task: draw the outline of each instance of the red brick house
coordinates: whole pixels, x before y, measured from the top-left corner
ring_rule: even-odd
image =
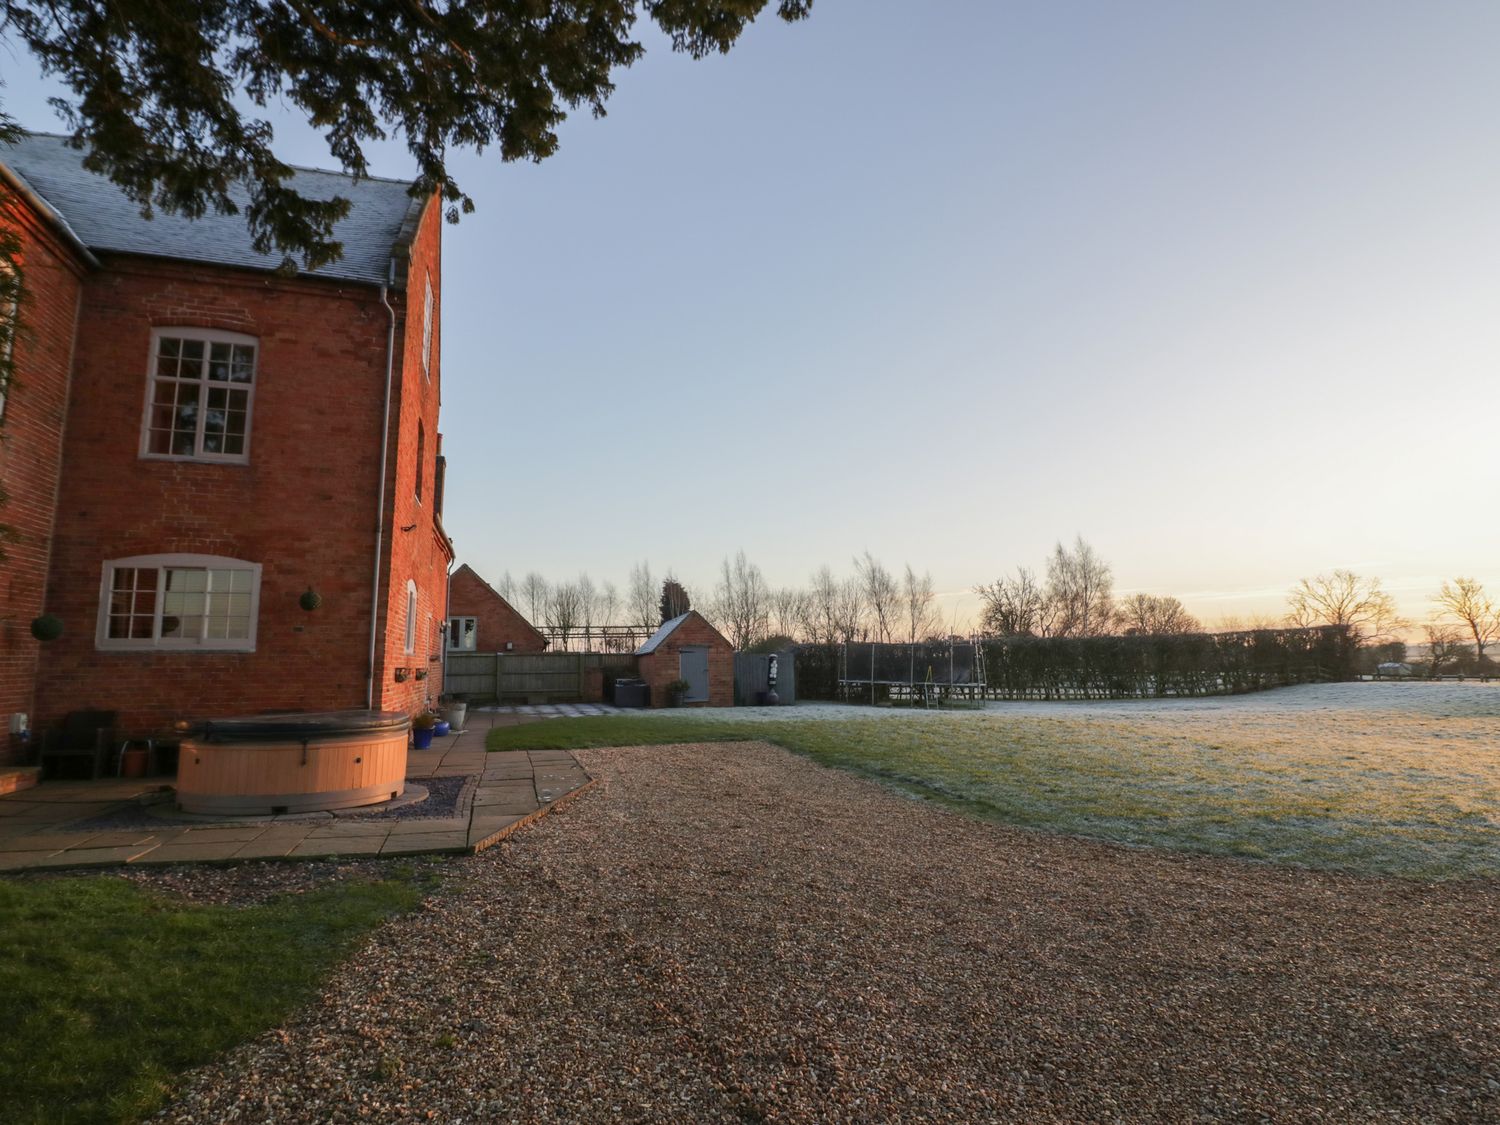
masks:
[[[73,709],[114,710],[123,731],[149,731],[182,717],[362,707],[414,710],[437,691],[451,545],[441,523],[440,388],[441,215],[434,199],[413,197],[407,182],[298,170],[291,183],[304,194],[350,198],[352,211],[335,229],[345,257],[325,268],[289,275],[251,246],[243,215],[144,218],[115,186],[82,168],[82,155],[56,136],[34,135],[0,151],[0,223],[19,234],[27,301],[0,451],[0,480],[11,495],[0,516],[20,533],[0,568],[0,724],[46,726]],[[29,623],[44,611],[61,618],[62,637],[41,645],[32,638]],[[300,604],[309,590],[322,601],[311,611]]]
[[[467,564],[463,564],[450,575],[447,650],[458,652],[510,652],[520,654],[537,654],[546,650],[548,643],[545,637],[500,594],[486,582]]]
[[[734,703],[734,649],[730,642],[696,610],[689,611],[667,621],[636,651],[639,678],[649,684],[651,707],[656,708],[667,706],[669,702],[668,684],[681,679],[690,685],[682,703],[689,706],[731,707]]]

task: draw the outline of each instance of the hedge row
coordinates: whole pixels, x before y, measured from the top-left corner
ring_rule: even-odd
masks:
[[[984,694],[991,699],[1110,699],[1233,694],[1292,684],[1353,679],[1355,648],[1343,626],[1208,634],[1082,638],[1000,638],[981,642],[987,687]],[[839,699],[840,645],[801,645],[795,650],[799,699]],[[868,687],[848,690],[847,697],[862,701],[872,698]],[[875,698],[890,698],[890,689],[876,688]],[[876,646],[904,650],[906,646]]]

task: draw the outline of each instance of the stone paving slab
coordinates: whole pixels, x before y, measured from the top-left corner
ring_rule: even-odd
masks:
[[[109,829],[75,827],[79,824],[167,790],[161,779],[77,781],[48,781],[16,793],[0,795],[0,871],[149,864],[480,851],[576,796],[594,782],[568,751],[486,753],[483,742],[490,728],[541,709],[471,710],[465,731],[435,740],[431,750],[409,752],[407,776],[412,779],[465,775],[477,777],[468,802],[449,817],[343,817],[328,813],[238,819],[222,825],[207,819],[163,820],[160,827]],[[606,705],[580,705],[586,714],[617,713]]]

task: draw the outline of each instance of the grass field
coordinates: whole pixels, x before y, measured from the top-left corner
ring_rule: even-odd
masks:
[[[280,1022],[296,1005],[303,1003],[357,940],[388,915],[413,908],[424,894],[425,880],[394,870],[388,877],[360,879],[244,907],[190,904],[113,876],[67,877],[0,883],[0,989],[0,1088],[5,1089],[3,1120],[13,1123],[131,1122],[154,1111],[169,1094],[175,1075]]]
[[[1348,684],[1328,688],[1292,689],[1200,705],[1005,706],[972,712],[865,713],[846,708],[801,707],[781,712],[677,712],[638,717],[562,719],[491,731],[489,748],[497,750],[760,739],[996,823],[1138,844],[1358,872],[1428,879],[1500,876],[1500,685],[1472,685],[1466,694],[1423,685]]]

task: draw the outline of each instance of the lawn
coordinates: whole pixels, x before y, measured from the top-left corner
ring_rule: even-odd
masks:
[[[1289,689],[1224,707],[1021,707],[971,712],[851,715],[850,709],[793,709],[785,719],[732,711],[558,720],[492,730],[488,745],[492,751],[765,739],[823,764],[852,771],[904,792],[996,823],[1116,841],[1338,870],[1428,879],[1500,877],[1500,690],[1465,698],[1463,707],[1427,708],[1414,685],[1406,695],[1337,697],[1358,706],[1326,705],[1326,696]],[[1380,685],[1336,685],[1354,690]]]
[[[356,879],[247,906],[197,905],[113,876],[60,877],[0,883],[0,1026],[0,1088],[4,1089],[6,1122],[131,1122],[154,1111],[170,1093],[175,1075],[276,1024],[311,996],[335,964],[382,919],[418,904],[429,884],[410,870],[392,868],[384,877]]]

